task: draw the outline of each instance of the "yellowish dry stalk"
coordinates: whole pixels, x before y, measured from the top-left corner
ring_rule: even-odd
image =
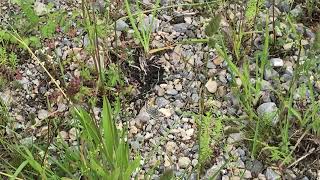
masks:
[[[51,80],[56,86],[66,99],[71,105],[73,104],[71,100],[70,100],[66,94],[60,86],[58,82],[56,80],[50,73],[46,68],[44,65],[44,63],[40,61],[40,60],[29,47],[21,38],[18,34],[15,35],[10,32],[8,33],[14,38],[21,44],[26,48],[31,55],[33,59],[37,61],[44,70],[48,76],[49,76]]]

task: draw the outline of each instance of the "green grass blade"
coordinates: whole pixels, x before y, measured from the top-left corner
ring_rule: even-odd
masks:
[[[26,159],[25,162],[24,160],[16,170],[13,176],[13,177],[10,178],[10,180],[15,180],[20,173],[28,163],[28,162]]]
[[[134,31],[135,36],[136,36],[139,41],[143,46],[145,51],[147,51],[146,47],[144,45],[144,39],[141,34],[137,26],[136,25],[136,21],[133,16],[131,11],[129,1],[127,0],[125,0],[125,5],[126,9],[129,19]]]
[[[112,161],[114,160],[113,158],[115,154],[115,150],[117,149],[117,144],[118,138],[116,128],[112,118],[111,111],[111,107],[109,101],[105,98],[103,98],[103,104],[102,119],[102,123],[104,139],[105,149],[106,147],[108,161],[111,163],[115,163]]]

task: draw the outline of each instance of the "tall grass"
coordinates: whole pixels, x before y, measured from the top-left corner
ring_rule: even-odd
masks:
[[[75,179],[83,178],[90,179],[114,179],[125,180],[130,179],[132,174],[140,165],[140,159],[139,155],[134,158],[130,155],[128,143],[127,144],[125,129],[121,130],[117,129],[113,116],[111,105],[105,97],[103,100],[103,109],[100,121],[96,121],[87,111],[82,108],[74,108],[73,114],[79,122],[77,126],[80,130],[76,140],[78,145],[71,147],[60,137],[61,141],[58,141],[52,145],[57,148],[59,154],[51,153],[49,152],[43,164],[41,159],[43,159],[42,155],[45,150],[39,145],[34,144],[30,147],[18,144],[10,145],[10,147],[20,154],[24,161],[16,168],[15,172],[10,171],[5,173],[12,178],[17,177],[30,178],[32,179],[34,175],[41,177],[41,179],[64,179],[68,178]]]
[[[286,94],[281,93],[281,89],[274,87],[268,91],[275,95],[279,102],[277,103],[278,111],[274,113],[279,117],[276,127],[272,122],[273,115],[262,117],[255,111],[262,93],[263,93],[262,86],[265,70],[270,67],[269,61],[270,55],[270,41],[268,15],[265,19],[266,21],[262,27],[258,27],[254,22],[258,21],[257,15],[262,8],[261,1],[253,0],[250,1],[242,19],[240,18],[238,23],[229,22],[228,33],[218,26],[220,25],[218,15],[212,18],[206,28],[206,34],[208,37],[206,41],[210,47],[215,48],[220,56],[226,61],[228,69],[231,75],[231,89],[233,93],[237,95],[242,109],[249,122],[245,129],[248,135],[246,139],[251,143],[251,157],[256,158],[263,153],[269,156],[271,160],[280,161],[284,164],[288,164],[292,159],[293,152],[301,140],[296,142],[292,147],[292,139],[290,132],[297,127],[292,119],[300,121],[298,128],[306,132],[319,132],[319,119],[315,116],[319,110],[319,106],[314,95],[314,88],[311,80],[308,80],[306,87],[310,96],[311,103],[307,106],[306,110],[296,108],[295,103],[294,96],[301,85],[298,84],[300,76],[304,74],[306,77],[310,77],[310,71],[316,72],[311,67],[310,63],[315,61],[309,59],[318,59],[315,54],[306,61],[302,62],[301,51],[304,51],[301,42],[302,37],[296,32],[296,26],[289,14],[285,17],[289,23],[290,31],[295,38],[294,42],[298,50],[296,64],[292,78],[289,85],[289,89]],[[263,43],[262,50],[255,50],[252,54],[252,49],[248,51],[248,47],[244,47],[244,39],[251,39],[253,43],[254,33],[262,33],[259,30],[263,29],[264,34],[262,34]],[[256,65],[254,73],[249,67],[253,62]],[[236,79],[241,79],[241,85],[237,84]],[[254,48],[251,42],[249,48]],[[273,19],[273,25],[277,22]],[[313,52],[315,50],[310,50],[309,54]],[[251,82],[254,78],[254,83]],[[294,149],[289,148],[294,147]]]

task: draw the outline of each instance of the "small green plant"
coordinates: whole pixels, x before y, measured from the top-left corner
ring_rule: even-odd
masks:
[[[143,47],[145,53],[149,53],[151,36],[153,30],[152,29],[154,25],[155,21],[155,17],[160,1],[161,0],[156,0],[155,6],[153,7],[151,15],[152,16],[147,17],[148,21],[146,24],[145,19],[146,17],[141,8],[139,4],[139,1],[136,1],[136,6],[138,13],[137,17],[134,16],[131,11],[131,7],[132,7],[128,0],[125,0],[125,3],[126,11],[128,15],[129,19],[134,31],[135,36]],[[139,28],[136,23],[140,23],[142,28]],[[151,21],[149,18],[151,17]]]
[[[12,52],[9,54],[7,54],[7,52],[5,48],[1,47],[0,48],[0,65],[7,66],[14,70],[16,69],[17,65],[17,60],[18,62],[17,55],[13,52]]]
[[[6,86],[7,82],[7,79],[0,75],[0,91],[3,91]]]
[[[211,126],[213,119],[212,115],[209,113],[208,112],[206,116],[202,116],[202,118],[200,118],[199,127],[199,163],[201,164],[205,164],[211,157],[213,152],[211,147],[213,131]]]
[[[33,173],[37,174],[43,179],[69,179],[67,178],[77,179],[81,177],[88,179],[107,179],[125,180],[130,179],[131,175],[140,166],[140,157],[137,157],[132,160],[129,155],[129,147],[127,141],[126,142],[125,130],[118,130],[114,120],[111,106],[109,102],[106,98],[103,98],[103,107],[102,116],[100,122],[98,121],[82,108],[75,108],[73,112],[77,120],[79,120],[79,125],[75,125],[82,130],[77,135],[77,139],[81,144],[71,149],[64,141],[58,141],[55,146],[62,152],[58,157],[48,154],[43,155],[44,150],[34,144],[32,149],[30,149],[25,146],[17,145],[17,150],[25,160],[19,166],[13,176],[18,177],[20,173],[26,174],[27,173],[24,169],[33,169]],[[49,163],[42,163],[44,162],[51,162]]]
[[[317,59],[318,55],[314,49],[309,52],[308,60],[304,59],[302,64],[301,52],[304,51],[301,41],[302,37],[297,33],[295,24],[289,14],[286,18],[289,25],[289,31],[295,39],[293,43],[298,52],[295,70],[289,85],[289,89],[286,94],[281,93],[283,90],[276,86],[268,90],[275,95],[279,102],[277,104],[278,110],[272,113],[261,116],[256,109],[259,104],[259,100],[263,92],[262,87],[266,69],[270,68],[269,59],[273,52],[270,49],[270,41],[269,26],[261,25],[256,24],[257,13],[261,10],[264,1],[253,0],[248,2],[245,12],[245,19],[240,19],[240,23],[229,22],[227,31],[220,27],[220,19],[219,15],[213,17],[205,28],[205,32],[208,38],[203,41],[208,43],[209,47],[215,48],[220,56],[226,61],[231,77],[232,91],[237,97],[244,112],[245,117],[250,121],[245,127],[248,136],[247,140],[252,144],[251,155],[253,159],[264,153],[271,157],[271,161],[280,161],[284,164],[288,164],[293,158],[292,154],[297,145],[293,148],[290,133],[293,128],[292,118],[301,121],[300,127],[307,132],[311,131],[317,133],[319,132],[319,118],[317,117],[319,109],[319,105],[315,97],[314,88],[310,80],[305,84],[298,84],[300,76],[311,77],[318,77],[319,71],[310,67],[318,67]],[[253,46],[248,45],[249,48],[245,48],[244,41],[254,37],[255,32],[262,34],[263,45],[261,50],[252,51]],[[294,98],[294,94],[301,94],[301,97],[309,96],[307,101],[312,102],[307,104],[307,109],[299,109]],[[314,47],[320,46],[318,40],[320,36],[317,33]],[[274,19],[272,25],[274,35],[276,30],[281,31],[275,27]],[[250,69],[251,63],[255,63],[255,70]],[[274,118],[278,119],[277,127],[274,126]],[[279,45],[280,37],[277,42],[272,45],[276,46]],[[269,24],[269,19],[267,15],[265,24]],[[237,84],[237,79],[241,81],[241,85]],[[254,78],[254,83],[251,82],[252,78]],[[274,41],[278,40],[274,38]]]
[[[106,72],[107,77],[106,86],[109,87],[114,87],[119,84],[119,85],[123,84],[122,78],[120,72],[119,68],[114,64],[110,64],[108,70]]]
[[[198,126],[198,132],[199,154],[198,175],[199,178],[201,173],[201,172],[205,166],[209,163],[213,155],[213,148],[214,148],[220,145],[219,143],[223,137],[223,128],[222,119],[220,118],[215,118],[212,116],[214,115],[207,111],[206,115],[200,115],[196,118]]]

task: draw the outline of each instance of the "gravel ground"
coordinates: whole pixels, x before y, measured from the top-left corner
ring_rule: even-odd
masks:
[[[159,175],[168,169],[174,169],[177,176],[190,173],[189,179],[197,179],[196,175],[191,173],[192,168],[198,167],[199,147],[197,143],[197,123],[194,115],[201,114],[199,104],[202,99],[205,103],[205,109],[214,111],[215,116],[230,116],[239,117],[243,114],[236,97],[230,90],[231,75],[226,63],[215,51],[202,44],[180,44],[175,46],[170,50],[160,53],[149,58],[159,70],[151,73],[158,73],[158,83],[148,91],[143,93],[144,99],[139,99],[128,106],[126,119],[129,123],[129,129],[128,140],[134,152],[139,152],[143,158],[143,167],[137,178],[142,179],[144,174],[156,165],[155,174],[151,179],[159,179]],[[19,83],[11,83],[0,92],[0,96],[8,106],[13,120],[7,128],[19,133],[21,143],[28,144],[35,140],[43,138],[47,132],[47,118],[52,117],[70,117],[68,104],[36,61],[24,58],[12,76]],[[206,179],[218,172],[218,179],[228,180],[247,179],[301,179],[305,180],[320,179],[320,170],[309,169],[300,169],[294,165],[291,169],[282,170],[275,164],[257,160],[251,160],[250,153],[246,147],[244,140],[244,132],[239,131],[228,135],[217,144],[214,154],[201,179]],[[199,9],[179,8],[168,11],[161,11],[152,28],[154,32],[151,44],[152,48],[160,48],[176,42],[193,38],[204,38],[204,24],[208,20]],[[279,106],[272,95],[271,90],[277,86],[287,90],[292,75],[297,51],[292,54],[282,57],[272,57],[270,61],[271,67],[267,68],[263,82],[263,93],[260,104],[257,108],[258,115],[262,116],[267,113],[276,111]],[[38,55],[47,54],[53,63],[57,59],[65,60],[73,52],[89,66],[92,66],[92,60],[82,49],[86,44],[87,38],[84,34],[82,29],[77,29],[73,38],[62,33],[52,41],[45,43],[45,47],[38,51]],[[74,87],[74,83],[80,76],[80,62],[70,62],[66,68],[66,81],[69,87]],[[77,130],[70,127],[70,122],[63,122],[61,126],[60,135],[71,144],[77,144],[75,136]],[[119,37],[124,35],[127,42],[132,42],[132,31],[127,31],[130,27],[128,22],[121,19],[116,21],[116,30]],[[307,51],[315,36],[310,29],[299,23],[296,30],[304,36],[302,43]],[[277,18],[281,16],[290,9],[285,3],[279,2],[277,6]],[[288,27],[288,22],[280,22],[278,38],[285,38]],[[53,1],[58,8],[73,9],[61,1]],[[289,51],[292,40],[287,37],[283,47],[283,51]],[[297,92],[295,99],[297,104],[304,101]],[[302,11],[298,6],[292,10],[298,16]],[[262,48],[258,41],[260,37],[256,37],[255,45],[257,49]],[[100,108],[96,106],[95,113],[99,117]],[[299,83],[304,84],[304,77],[300,77]],[[162,4],[170,4],[170,1],[162,0]],[[320,91],[320,83],[315,83],[316,87]],[[275,117],[273,123],[277,123],[279,117]],[[146,17],[145,22],[148,23],[151,17]],[[3,10],[8,10],[5,5],[1,5]],[[13,135],[8,129],[7,136]],[[125,42],[120,41],[119,47]],[[145,4],[152,3],[146,0]],[[266,16],[262,12],[261,17]],[[114,40],[110,36],[110,41]]]

